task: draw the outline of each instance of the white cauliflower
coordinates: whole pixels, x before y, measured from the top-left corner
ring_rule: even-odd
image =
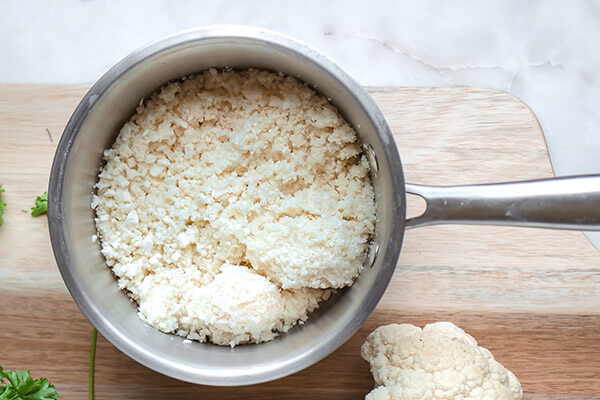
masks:
[[[522,398],[522,388],[515,375],[496,361],[490,351],[478,345],[474,338],[455,325],[449,322],[439,322],[427,325],[423,329],[409,324],[395,324],[379,327],[368,336],[361,349],[362,357],[369,362],[374,379],[378,387],[369,393],[364,400],[485,400],[516,400]]]
[[[202,342],[209,340],[215,344],[232,346],[243,343],[256,343],[273,339],[281,332],[286,332],[297,324],[301,324],[307,320],[308,314],[318,307],[318,303],[330,296],[331,290],[303,288],[296,290],[282,290],[276,285],[250,268],[238,265],[224,264],[213,280],[205,286],[194,286],[186,282],[186,275],[191,276],[191,272],[180,274],[170,274],[168,269],[160,270],[155,274],[146,277],[140,287],[140,300],[139,315],[146,322],[164,332],[174,332],[181,336]]]
[[[139,317],[161,331],[176,333],[189,339],[227,345],[267,341],[308,319],[308,315],[334,289],[352,285],[361,271],[364,256],[375,228],[376,208],[374,191],[369,176],[370,168],[355,132],[327,99],[293,78],[267,71],[219,71],[214,68],[195,76],[169,83],[139,105],[134,115],[125,123],[111,148],[105,151],[103,165],[92,202],[99,239],[106,262],[118,279],[118,283],[139,305]]]

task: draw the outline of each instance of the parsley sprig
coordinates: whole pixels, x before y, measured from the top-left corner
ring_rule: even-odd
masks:
[[[94,400],[94,369],[95,359],[96,347],[97,337],[98,333],[96,328],[94,326],[92,333],[92,341],[90,353],[89,375],[88,384],[88,400]]]
[[[54,385],[50,384],[46,378],[41,378],[35,381],[30,375],[29,370],[17,371],[19,370],[4,370],[0,364],[0,400],[54,400],[60,397],[56,391]]]
[[[47,196],[47,192],[42,193],[44,194],[38,196],[35,200],[35,206],[31,208],[31,216],[36,217],[46,213],[48,204],[47,203],[48,201]]]
[[[8,205],[3,201],[3,199],[2,201],[1,194],[6,191],[2,188],[2,184],[0,184],[0,227],[3,223],[4,208]]]

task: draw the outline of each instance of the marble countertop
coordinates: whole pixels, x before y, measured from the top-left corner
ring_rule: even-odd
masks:
[[[181,30],[203,25],[228,23],[260,26],[289,34],[322,50],[344,67],[362,84],[378,86],[470,86],[500,89],[512,93],[530,106],[539,119],[547,141],[554,170],[557,175],[600,173],[600,40],[600,2],[577,0],[566,3],[558,1],[393,1],[325,1],[307,0],[300,2],[230,0],[225,2],[136,0],[127,2],[62,0],[56,1],[33,0],[28,2],[12,1],[0,2],[0,83],[91,83],[121,58],[146,43]],[[591,238],[600,250],[600,233]]]

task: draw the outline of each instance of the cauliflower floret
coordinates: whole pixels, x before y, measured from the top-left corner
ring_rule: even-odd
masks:
[[[368,336],[361,349],[362,357],[370,363],[372,375],[378,387],[366,396],[366,400],[420,400],[453,399],[474,400],[478,399],[503,400],[516,400],[522,398],[522,388],[514,374],[503,367],[486,348],[479,347],[475,339],[450,322],[438,322],[427,325],[422,329],[409,324],[395,324],[379,327]]]

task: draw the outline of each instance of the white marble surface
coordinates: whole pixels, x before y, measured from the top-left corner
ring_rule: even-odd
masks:
[[[309,43],[330,55],[364,85],[436,86],[475,86],[505,90],[519,97],[531,107],[539,119],[545,133],[556,174],[600,173],[600,1],[594,1],[384,1],[254,1],[233,0],[223,1],[92,1],[0,0],[0,83],[33,82],[72,83],[93,82],[110,66],[139,46],[173,32],[201,25],[227,23],[256,25],[286,33]],[[600,249],[600,235],[593,239]]]

